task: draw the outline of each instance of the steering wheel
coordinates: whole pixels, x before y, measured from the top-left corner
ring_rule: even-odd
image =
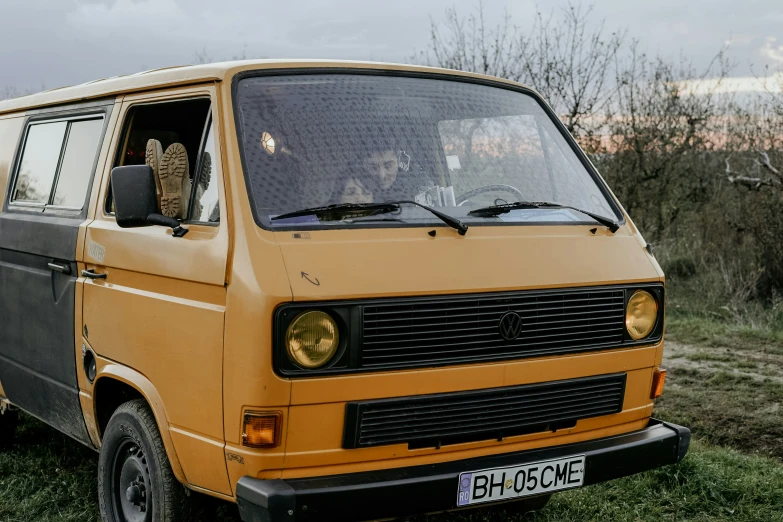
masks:
[[[493,185],[487,185],[468,191],[455,198],[456,205],[460,206],[470,199],[476,196],[487,192],[500,191],[509,192],[519,197],[519,201],[524,199],[524,194],[519,190],[513,186],[501,184],[495,184]]]

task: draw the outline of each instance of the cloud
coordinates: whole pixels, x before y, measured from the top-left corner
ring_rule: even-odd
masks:
[[[192,37],[192,29],[189,16],[172,0],[80,0],[79,5],[66,16],[66,25],[76,33],[89,38],[110,39],[118,34],[135,35],[139,37],[146,35],[155,35],[156,40],[190,34]],[[136,43],[143,44],[143,40],[139,38]]]
[[[702,95],[733,93],[763,93],[768,92],[775,93],[779,93],[783,92],[783,71],[769,76],[757,77],[732,77],[724,79],[704,79],[688,80],[674,83],[681,89],[682,94],[697,96]]]
[[[742,46],[751,44],[755,38],[753,36],[745,34],[741,34],[739,35],[733,35],[728,39],[724,41],[724,46]]]
[[[766,39],[764,44],[760,50],[761,55],[774,61],[783,62],[783,45],[776,45],[777,38],[771,36]]]

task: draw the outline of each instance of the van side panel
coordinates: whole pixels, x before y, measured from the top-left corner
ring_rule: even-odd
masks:
[[[24,120],[21,115],[17,117],[10,117],[0,118],[0,194],[6,193],[10,170],[13,160],[13,155],[17,144]],[[0,396],[7,397],[2,383],[2,375],[0,375]]]
[[[12,150],[4,153],[5,196],[0,221],[0,309],[3,319],[2,335],[0,339],[0,376],[8,399],[17,406],[85,444],[92,445],[84,423],[79,399],[73,342],[74,336],[76,267],[76,245],[79,228],[85,218],[86,209],[80,212],[50,213],[37,208],[11,206],[8,195],[12,187],[14,149],[21,143],[24,125],[17,125],[16,136],[7,136],[2,147]]]

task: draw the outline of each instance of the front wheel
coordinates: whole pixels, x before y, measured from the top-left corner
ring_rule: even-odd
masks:
[[[114,413],[106,428],[99,457],[98,486],[101,515],[103,522],[178,522],[184,520],[185,489],[174,476],[168,459],[152,412],[143,400],[134,400],[121,405]]]

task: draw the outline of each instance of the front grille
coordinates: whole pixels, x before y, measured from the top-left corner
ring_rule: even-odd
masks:
[[[361,367],[405,367],[562,354],[622,344],[624,337],[624,289],[595,289],[563,290],[486,295],[477,297],[465,296],[400,300],[368,305],[363,308],[363,333],[361,359]],[[523,325],[518,335],[510,341],[504,338],[499,327],[500,319],[509,312],[517,313]]]
[[[529,385],[499,388],[469,392],[462,392],[347,403],[346,408],[346,420],[343,447],[354,448],[393,444],[408,443],[410,448],[427,447],[492,439],[573,427],[577,420],[622,412],[626,377],[624,373]]]

